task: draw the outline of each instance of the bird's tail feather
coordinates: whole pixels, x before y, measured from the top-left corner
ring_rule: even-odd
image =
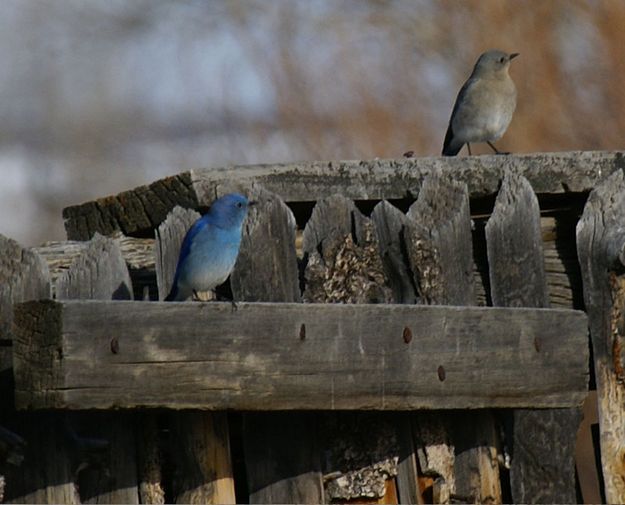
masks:
[[[165,301],[175,301],[178,293],[177,285],[176,287],[175,283],[172,287],[170,292],[165,299]]]

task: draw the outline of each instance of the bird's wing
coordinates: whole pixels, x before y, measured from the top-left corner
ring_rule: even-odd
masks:
[[[173,283],[176,284],[179,276],[181,265],[188,256],[194,239],[200,231],[209,225],[208,221],[203,217],[194,222],[187,232],[183,240],[180,251]]]
[[[443,155],[456,155],[462,147],[462,144],[456,149],[451,150],[450,145],[453,138],[453,134],[452,123],[454,118],[458,111],[459,107],[468,91],[474,83],[474,79],[469,78],[463,85],[458,93],[450,118],[444,141],[443,150]]]

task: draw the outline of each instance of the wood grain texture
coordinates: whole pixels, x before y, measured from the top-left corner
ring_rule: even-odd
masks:
[[[410,264],[418,294],[420,303],[451,305],[474,305],[476,301],[473,285],[473,271],[471,226],[468,194],[466,185],[451,178],[439,171],[425,179],[417,201],[411,206],[407,214],[410,224],[405,233]]]
[[[152,299],[157,299],[156,290],[154,243],[154,239],[127,237],[118,232],[108,237],[115,241],[121,252],[129,272],[134,290],[134,299],[144,299],[146,289]],[[59,277],[64,274],[77,257],[89,246],[89,241],[49,241],[32,249],[47,263],[50,274],[53,297],[55,294],[56,282]]]
[[[16,311],[17,338],[15,350],[16,400],[21,408],[37,407],[96,408],[150,406],[221,409],[381,409],[517,407],[549,407],[578,405],[586,392],[587,362],[585,315],[579,311],[557,310],[388,305],[290,304],[241,303],[235,312],[229,303],[154,303],[70,301],[20,303]],[[406,344],[407,327],[413,336]],[[475,367],[475,363],[489,363],[488,367]],[[110,345],[116,337],[115,353]]]
[[[292,212],[278,196],[256,186],[248,194],[248,198],[256,203],[251,206],[244,227],[239,255],[231,276],[231,287],[236,300],[255,301],[280,301],[297,302],[300,298],[298,266],[295,247],[296,223]]]
[[[208,413],[200,411],[190,411],[182,413],[171,413],[171,431],[172,447],[170,448],[173,461],[173,495],[176,503],[235,503],[234,494],[232,468],[230,457],[229,430],[225,412]]]
[[[323,497],[314,413],[299,414],[271,412],[245,413],[243,420],[243,446],[250,503],[323,503]],[[251,199],[258,202],[252,209],[243,230],[241,251],[233,272],[231,284],[234,298],[238,300],[247,300],[286,302],[300,302],[298,266],[295,250],[295,220],[292,213],[280,198],[258,185],[247,191]]]
[[[496,306],[519,307],[549,307],[543,249],[540,212],[537,198],[528,181],[518,174],[506,173],[496,201],[494,210],[486,226],[486,234],[492,302]],[[581,417],[580,409],[535,410],[519,409],[514,411],[511,438],[512,459],[510,473],[512,498],[515,503],[546,503],[563,502],[572,503],[576,501],[575,474],[575,438]]]
[[[227,419],[223,413],[216,413],[188,410],[172,414],[171,423],[172,438],[176,441],[176,446],[172,449],[174,470],[174,477],[172,481],[173,501],[177,503],[232,503],[236,502],[229,444],[229,428]],[[187,231],[200,215],[193,210],[175,207],[156,231],[155,262],[159,299],[163,300],[168,294],[172,286],[181,246]],[[180,379],[172,380],[172,385],[177,386]]]
[[[156,414],[151,411],[137,413],[134,417],[137,442],[137,473],[139,481],[139,500],[141,504],[149,504],[160,505],[165,503],[165,491],[163,485],[163,452],[160,441],[160,434]]]
[[[303,248],[305,256],[306,266],[304,271],[305,285],[303,300],[307,302],[340,303],[389,303],[392,298],[392,291],[387,286],[385,272],[380,255],[380,251],[373,221],[360,213],[353,202],[340,195],[334,195],[317,202],[315,207],[303,233]]]
[[[623,309],[625,305],[625,278],[623,274],[625,238],[625,183],[622,170],[613,174],[595,188],[589,196],[582,216],[577,226],[577,249],[582,274],[585,304],[588,313],[593,353],[598,406],[602,469],[607,503],[625,503],[625,416],[625,370],[622,350],[625,344],[625,332],[623,324]]]
[[[127,413],[98,412],[85,414],[79,417],[69,415],[64,422],[82,435],[91,438],[98,438],[108,443],[100,465],[86,465],[76,478],[82,503],[139,503],[135,435],[132,423],[132,416]],[[133,289],[126,263],[116,242],[112,239],[96,234],[83,251],[77,256],[69,267],[56,281],[56,295],[58,300],[132,300]]]
[[[167,217],[158,227],[155,233],[156,237],[156,242],[154,247],[156,276],[158,287],[159,300],[165,300],[171,289],[183,240],[188,230],[195,221],[200,218],[200,214],[193,210],[176,206],[167,216]]]
[[[57,279],[55,290],[57,299],[97,299],[128,300],[133,298],[132,282],[124,259],[118,246],[114,240],[96,234],[85,249],[77,256],[67,270]]]
[[[250,503],[306,503],[315,504],[324,503],[324,498],[320,468],[320,452],[317,440],[317,414],[304,412],[274,413],[263,412],[245,415],[243,428],[245,459],[248,483]]]
[[[411,207],[407,215],[410,221],[405,234],[410,264],[419,297],[419,303],[434,304],[475,305],[477,300],[474,290],[474,265],[469,200],[466,184],[460,182],[438,170],[425,179],[417,200]],[[451,460],[437,459],[437,467],[430,470],[437,477],[432,483],[432,493],[446,500],[501,502],[501,493],[498,468],[490,462],[498,442],[494,437],[494,419],[490,413],[482,414],[464,412],[456,415],[464,426],[463,430],[450,432],[448,437],[453,447],[432,449],[440,456]],[[426,433],[430,430],[437,434],[439,428],[435,424],[447,424],[441,413],[438,420],[424,419],[424,424],[419,426],[419,432]],[[442,367],[440,375],[445,378],[447,367]],[[420,424],[418,416],[414,423]],[[453,467],[453,476],[448,470]]]
[[[34,250],[23,248],[15,241],[0,234],[0,340],[11,340],[11,329],[13,318],[13,304],[23,301],[50,298],[50,288],[49,271],[46,264]]]
[[[13,338],[14,304],[26,300],[46,299],[50,297],[50,282],[49,271],[45,262],[31,249],[23,248],[15,241],[0,235],[0,391],[4,392],[0,397],[0,409],[4,414],[2,422],[7,424],[7,428],[19,435],[25,440],[26,444],[21,464],[17,466],[11,464],[4,466],[3,471],[6,487],[4,491],[4,501],[16,503],[79,503],[72,477],[72,469],[59,425],[59,416],[52,414],[35,418],[31,415],[22,415],[13,413],[13,379],[11,346]]]
[[[505,169],[524,175],[537,193],[559,193],[589,191],[602,178],[623,166],[623,153],[619,151],[606,152],[584,152],[538,153],[502,157],[490,155],[457,158],[437,157],[388,160],[320,161],[283,164],[212,168],[188,171],[129,191],[64,209],[63,214],[68,238],[74,240],[88,240],[96,231],[107,236],[118,229],[127,235],[146,234],[159,225],[176,205],[188,208],[206,207],[216,198],[234,190],[243,191],[255,184],[261,184],[268,190],[278,195],[287,203],[295,202],[316,201],[337,192],[350,199],[387,199],[415,197],[418,193],[424,178],[440,168],[468,186],[471,198],[495,194]]]
[[[549,307],[546,283],[539,205],[531,186],[525,178],[508,172],[502,181],[502,185],[496,199],[494,210],[485,227],[492,302],[494,306]]]
[[[302,234],[306,261],[304,300],[325,303],[364,303],[392,301],[393,293],[388,287],[375,223],[360,212],[352,201],[340,195],[334,195],[317,202]],[[407,465],[398,466],[400,448],[397,442],[397,423],[389,416],[369,415],[359,412],[340,414],[331,413],[321,418],[324,433],[322,445],[323,455],[323,479],[326,502],[353,500],[365,500],[380,504],[397,495],[395,477],[401,468],[403,485],[412,478],[416,482],[416,473],[409,474],[411,468]],[[412,451],[409,434],[404,434],[402,452]],[[408,499],[409,489],[403,486],[404,498]]]
[[[379,251],[389,287],[392,289],[394,302],[412,304],[416,302],[415,287],[412,280],[413,276],[409,268],[404,232],[408,224],[409,220],[406,215],[387,201],[381,201],[373,210],[371,217],[375,225],[375,229],[379,246]]]

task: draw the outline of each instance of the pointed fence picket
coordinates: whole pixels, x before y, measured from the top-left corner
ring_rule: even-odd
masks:
[[[28,251],[3,238],[0,242],[0,365],[10,374],[10,353],[14,347],[17,404],[79,409],[71,394],[25,366],[46,366],[44,350],[28,359],[39,339],[58,336],[57,362],[70,367],[76,349],[85,355],[84,379],[97,376],[99,359],[111,371],[111,387],[90,398],[90,408],[139,408],[135,411],[77,412],[13,412],[0,418],[0,425],[19,434],[27,443],[21,467],[0,461],[6,501],[121,503],[203,502],[312,503],[363,500],[372,503],[576,501],[573,444],[588,372],[581,315],[573,311],[520,309],[516,307],[588,307],[599,401],[602,467],[607,501],[620,502],[625,496],[620,441],[623,429],[621,328],[623,244],[623,171],[608,169],[609,155],[582,156],[561,196],[568,156],[551,160],[545,176],[522,158],[485,157],[483,168],[452,159],[462,170],[457,177],[434,162],[411,174],[408,165],[364,167],[347,163],[338,168],[355,178],[347,185],[319,176],[337,166],[297,166],[301,181],[266,167],[242,172],[239,179],[203,172],[190,175],[192,184],[178,184],[186,175],[129,192],[118,201],[129,207],[98,203],[99,219],[90,219],[90,204],[67,210],[68,231],[74,239],[119,229],[145,237],[147,230],[156,230],[156,242],[134,237],[93,238],[92,242],[51,244]],[[415,405],[441,405],[445,409],[400,413],[394,371],[374,366],[367,373],[380,384],[374,396],[367,397],[349,377],[359,377],[358,364],[378,355],[394,362],[384,329],[367,315],[373,308],[382,317],[405,318],[399,307],[436,304],[454,306],[457,315],[429,315],[428,324],[441,324],[441,340],[454,317],[467,317],[471,332],[490,338],[477,304],[514,308],[500,315],[514,332],[524,316],[529,333],[549,323],[549,339],[565,338],[557,330],[572,334],[567,345],[536,339],[527,347],[520,339],[515,350],[524,366],[566,355],[569,369],[531,369],[571,378],[569,394],[543,391],[532,401],[519,396],[544,386],[537,371],[530,372],[522,394],[518,382],[505,392],[504,381],[520,370],[497,371],[496,361],[477,362],[462,369],[468,383],[483,374],[485,388],[498,387],[487,375],[499,372],[500,392],[475,397],[476,411],[465,398],[446,396],[445,386],[456,381],[453,359],[434,353],[415,379],[431,388],[431,398],[405,397]],[[241,252],[228,285],[240,309],[185,303],[152,310],[130,310],[144,302],[128,302],[128,327],[117,305],[90,305],[100,328],[92,328],[93,342],[83,341],[74,346],[62,337],[65,326],[75,333],[92,312],[71,299],[133,299],[135,279],[143,288],[141,298],[163,299],[170,289],[181,240],[198,212],[173,207],[181,202],[188,209],[206,206],[214,196],[232,189],[243,190],[255,201],[244,227]],[[263,375],[249,388],[267,399],[230,392],[219,398],[203,393],[201,376],[181,364],[176,372],[164,362],[158,368],[196,389],[191,396],[166,383],[168,376],[154,377],[153,384],[163,383],[163,399],[148,389],[143,403],[135,391],[152,369],[150,353],[164,346],[175,353],[177,316],[186,318],[177,328],[182,341],[201,343],[202,328],[192,329],[195,312],[198,323],[223,328],[245,321],[231,346],[239,365]],[[274,386],[267,378],[280,377],[292,346],[291,356],[310,356],[305,349],[318,349],[319,385],[325,384],[323,365],[332,366],[340,391],[323,406],[319,396],[296,399],[307,411],[283,411],[297,381],[307,380],[292,371]],[[136,383],[126,391],[115,382],[115,360],[137,351]],[[324,325],[337,329],[336,345],[355,354],[337,357],[330,346],[327,360],[314,332]],[[407,350],[430,338],[427,329],[404,327],[401,337]],[[19,301],[50,297],[50,277],[39,254],[52,265],[56,301],[16,305],[15,326],[10,308]],[[322,310],[329,303],[353,304],[352,327],[341,329],[348,312]],[[271,320],[294,325],[293,341],[283,339],[290,329],[281,328],[273,341],[268,329]],[[110,326],[126,330],[124,342],[109,334],[107,356],[98,349]],[[341,337],[361,332],[363,348],[346,346]],[[288,348],[264,349],[261,341],[253,342],[254,320],[256,316],[258,337]],[[475,338],[470,345],[492,360],[502,359],[497,346],[490,356]],[[602,166],[611,177],[601,184],[591,167]],[[196,352],[198,368],[214,369],[202,352]],[[292,321],[307,314],[319,314],[313,325]],[[214,355],[227,360],[227,335]],[[374,347],[370,330],[380,332],[380,349]],[[35,383],[50,388],[44,396],[30,387]],[[577,221],[589,189],[595,186],[581,218]],[[50,378],[64,381],[62,366]],[[351,411],[334,412],[336,401]],[[236,381],[236,369],[222,380]],[[369,191],[363,169],[372,175]],[[493,413],[488,405],[509,408]],[[2,374],[0,388],[11,387]],[[350,387],[355,397],[340,397]],[[150,327],[150,317],[162,325]],[[426,374],[435,369],[435,382]]]

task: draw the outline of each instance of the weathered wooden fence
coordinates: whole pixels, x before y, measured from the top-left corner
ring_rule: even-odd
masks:
[[[597,390],[603,499],[613,503],[625,501],[622,307],[624,298],[625,190],[622,153],[558,153],[539,155],[304,164],[193,171],[64,211],[69,241],[27,250],[0,236],[0,492],[6,502],[119,503],[206,502],[309,503],[357,501],[378,503],[477,502],[576,502],[575,441],[589,380]],[[243,191],[257,201],[245,224],[241,253],[228,285],[237,303],[157,303],[169,289],[180,243],[187,227],[215,197],[233,190]],[[590,372],[588,324],[592,343],[592,378]]]

